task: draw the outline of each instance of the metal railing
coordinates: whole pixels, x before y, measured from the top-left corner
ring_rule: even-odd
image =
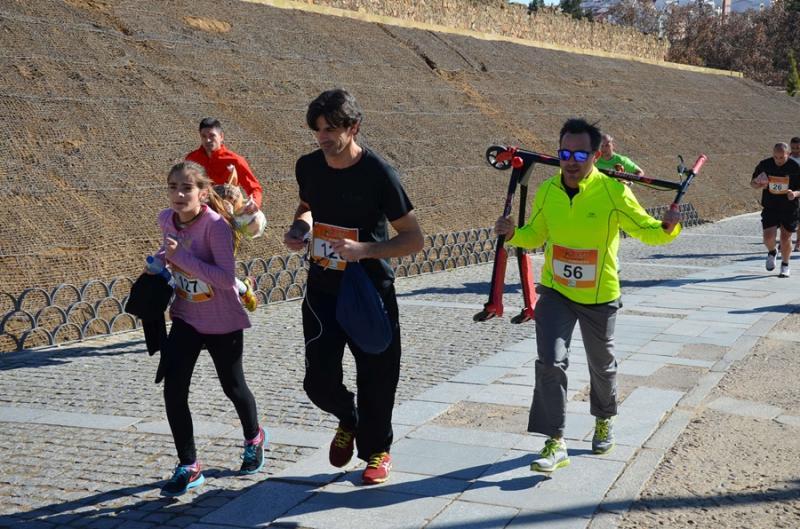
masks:
[[[44,346],[64,344],[102,335],[108,335],[140,328],[142,322],[124,310],[134,278],[120,277],[108,281],[90,280],[79,287],[71,284],[61,284],[51,289],[36,287],[26,289],[17,296],[0,291],[0,352],[18,351]],[[396,277],[408,277],[490,262],[494,257],[495,238],[490,227],[425,236],[425,247],[415,255],[391,260]],[[261,304],[295,300],[303,297],[307,276],[307,265],[302,253],[237,262],[237,277],[251,276],[255,279],[257,295]],[[680,204],[684,226],[694,226],[703,222],[691,204]],[[657,219],[669,206],[647,209]]]

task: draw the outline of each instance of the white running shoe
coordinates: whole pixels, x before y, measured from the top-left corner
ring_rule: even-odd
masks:
[[[783,264],[782,262],[780,269],[779,277],[783,278],[787,278],[790,277],[790,268],[788,264]]]
[[[775,266],[775,263],[777,252],[775,254],[771,253],[768,253],[766,260],[766,271],[770,271],[774,270]]]

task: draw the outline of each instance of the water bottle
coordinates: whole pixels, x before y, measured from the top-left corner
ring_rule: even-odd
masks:
[[[171,274],[161,261],[157,259],[152,256],[146,256],[146,263],[147,270],[151,273],[156,275],[160,275],[165,281],[170,282],[172,278]]]

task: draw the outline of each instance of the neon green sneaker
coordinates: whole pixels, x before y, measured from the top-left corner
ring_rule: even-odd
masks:
[[[532,471],[549,473],[554,471],[559,468],[570,465],[566,444],[563,439],[550,438],[545,441],[545,445],[540,453],[540,457],[533,462],[530,467]]]
[[[613,417],[605,418],[596,417],[596,423],[595,430],[592,441],[592,450],[594,454],[605,454],[611,451],[615,445],[615,439],[613,431]]]

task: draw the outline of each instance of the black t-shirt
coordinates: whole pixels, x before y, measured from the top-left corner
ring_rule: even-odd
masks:
[[[335,169],[328,166],[320,149],[298,159],[295,170],[301,200],[308,204],[315,224],[322,223],[347,228],[357,228],[359,242],[381,242],[389,239],[388,223],[404,216],[413,210],[413,205],[402,187],[396,170],[375,153],[365,148],[360,160],[352,166],[344,169]],[[337,294],[342,271],[327,269],[312,262],[308,280],[309,287],[333,294]],[[379,259],[362,259],[361,263],[377,288],[382,291],[392,285],[394,274],[387,260]]]
[[[754,171],[751,180],[756,178],[759,174],[764,173],[770,178],[770,185],[762,191],[761,205],[766,208],[787,209],[797,209],[799,199],[792,200],[788,200],[784,193],[787,185],[789,190],[796,191],[800,191],[800,165],[789,158],[783,165],[778,166],[772,157],[760,161]]]

